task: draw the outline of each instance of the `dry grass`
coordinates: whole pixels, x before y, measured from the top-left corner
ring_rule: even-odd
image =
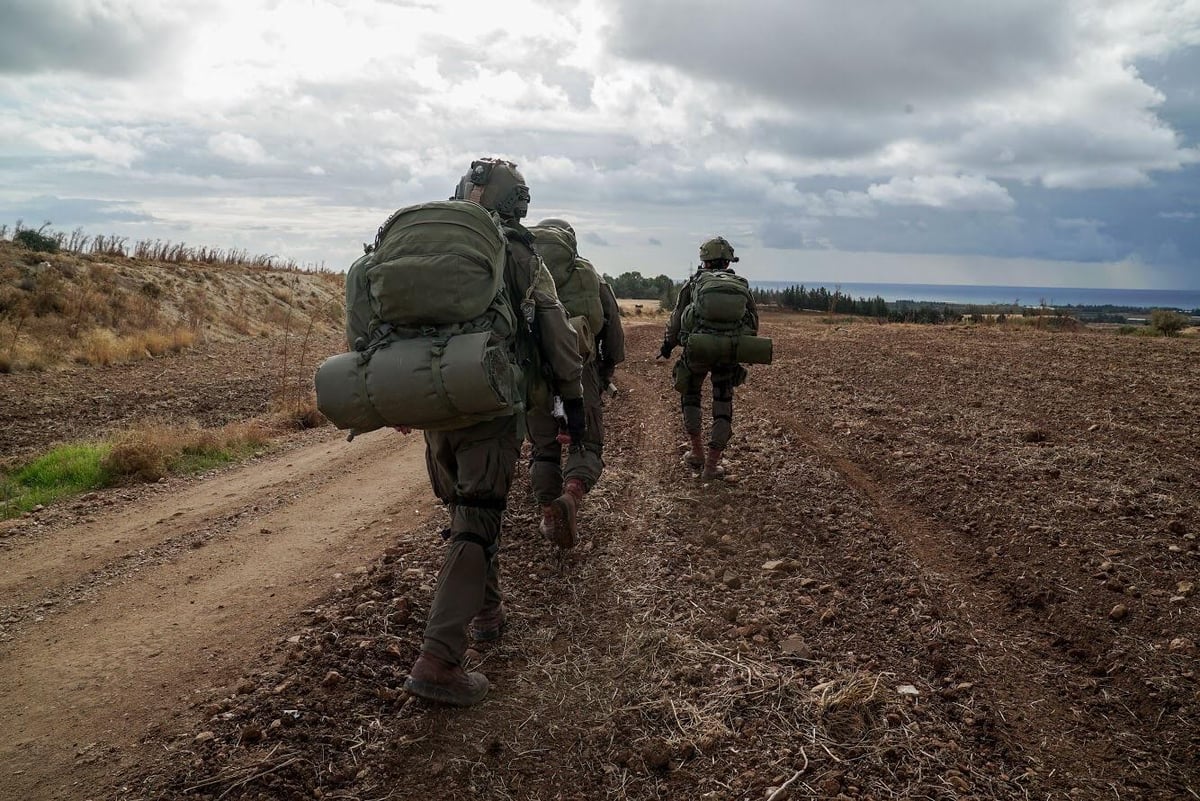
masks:
[[[658,299],[640,299],[618,298],[618,306],[623,317],[667,317],[668,313],[662,310]]]
[[[138,359],[160,356],[170,353],[177,353],[192,346],[196,338],[195,331],[179,328],[169,331],[144,331],[123,336],[105,328],[96,328],[88,331],[80,339],[73,357],[76,362],[87,365],[100,366],[132,361]]]
[[[0,372],[38,370],[71,363],[102,366],[173,353],[202,342],[271,337],[293,326],[295,309],[315,319],[318,333],[340,329],[342,318],[342,275],[325,272],[283,272],[268,268],[269,258],[244,259],[236,253],[228,262],[220,252],[195,252],[196,261],[187,260],[188,250],[159,244],[141,250],[141,257],[169,252],[169,261],[105,261],[93,250],[97,241],[74,235],[76,247],[54,254],[30,252],[0,239]],[[102,239],[104,251],[113,244]]]
[[[243,451],[265,445],[271,440],[271,430],[261,422],[250,421],[230,424],[218,429],[204,429],[195,424],[181,425],[153,422],[146,423],[118,434],[114,439],[111,450],[103,462],[104,468],[116,475],[127,476],[146,481],[155,481],[165,476],[186,457],[205,457],[219,462],[231,460]]]

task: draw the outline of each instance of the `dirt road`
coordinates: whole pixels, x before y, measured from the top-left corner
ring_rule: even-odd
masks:
[[[1197,681],[1200,460],[1194,420],[1200,406],[1198,343],[1008,329],[824,324],[772,318],[777,358],[738,390],[728,482],[701,484],[678,457],[678,401],[657,351],[658,327],[634,328],[619,396],[609,403],[605,479],[586,499],[583,543],[563,557],[537,538],[535,507],[522,474],[511,499],[502,558],[512,623],[502,639],[469,655],[493,681],[493,693],[476,709],[450,711],[408,699],[400,688],[419,641],[441,547],[416,441],[382,433],[348,444],[329,438],[184,487],[167,486],[72,525],[5,539],[5,641],[0,652],[3,798],[697,798],[1172,799],[1200,797],[1200,685]]]
[[[251,463],[206,481],[158,485],[142,498],[96,510],[86,521],[8,540],[0,581],[4,641],[0,648],[0,763],[6,767],[0,798],[87,798],[98,779],[116,767],[136,764],[138,741],[167,722],[195,696],[235,681],[262,646],[302,608],[374,560],[397,529],[424,520],[432,511],[420,442],[385,431],[361,439],[351,449],[328,432],[320,441]]]

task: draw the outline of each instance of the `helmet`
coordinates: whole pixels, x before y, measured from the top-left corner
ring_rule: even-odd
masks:
[[[562,229],[574,236],[575,232],[572,226],[565,220],[561,218],[546,218],[537,223],[537,227],[553,227]]]
[[[499,159],[483,158],[472,162],[470,169],[461,179],[452,199],[469,200],[497,213],[502,217],[518,220],[526,215],[530,198],[529,190],[515,163]]]
[[[540,243],[544,240],[549,241],[561,236],[562,242],[567,243],[574,259],[577,254],[578,243],[573,229],[562,220],[555,218],[550,218],[541,221],[530,230],[535,234],[535,239]]]
[[[734,250],[731,244],[723,237],[718,236],[705,242],[700,246],[699,253],[701,261],[721,261],[736,262],[740,260],[734,254]]]

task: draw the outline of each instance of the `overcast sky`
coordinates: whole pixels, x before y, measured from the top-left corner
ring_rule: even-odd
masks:
[[[610,275],[630,269],[685,277],[703,239],[720,232],[735,243],[744,275],[763,280],[1200,288],[1200,0],[521,0],[498,3],[438,0],[0,0],[0,222],[25,224],[240,249],[344,269],[397,206],[447,197],[473,158],[490,154],[518,161],[532,190],[531,220],[560,215],[576,224],[585,254]]]

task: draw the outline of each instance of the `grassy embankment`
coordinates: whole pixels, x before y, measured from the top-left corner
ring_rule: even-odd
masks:
[[[235,250],[193,248],[154,240],[129,244],[121,237],[32,231],[18,224],[9,240],[7,226],[0,226],[0,373],[96,368],[119,363],[171,356],[208,341],[267,340],[281,338],[286,369],[305,370],[304,351],[315,328],[340,327],[343,318],[341,274]],[[62,498],[134,480],[154,481],[166,475],[196,472],[239,459],[269,444],[278,433],[317,425],[322,421],[306,388],[306,376],[281,375],[270,418],[205,429],[193,423],[144,422],[102,441],[67,443],[19,464],[0,462],[0,519],[12,517]],[[300,359],[288,358],[289,340],[297,335],[303,333]]]

